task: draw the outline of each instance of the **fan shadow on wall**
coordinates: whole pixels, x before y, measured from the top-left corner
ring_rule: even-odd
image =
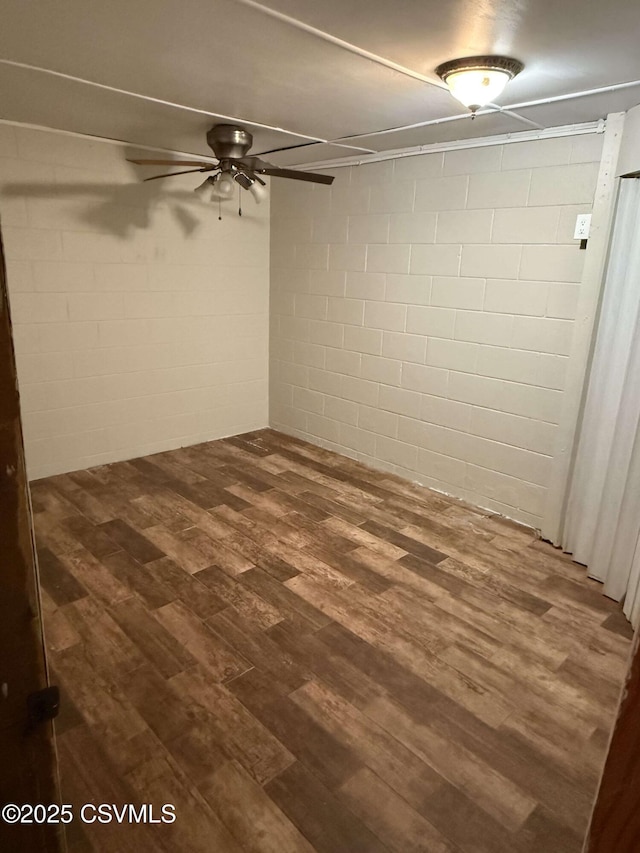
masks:
[[[193,188],[184,189],[185,179],[181,180],[182,188],[173,188],[165,182],[144,182],[143,178],[148,176],[148,170],[130,164],[131,183],[111,184],[107,182],[7,182],[2,188],[1,195],[6,197],[48,200],[57,204],[67,201],[76,202],[70,210],[72,216],[92,230],[109,233],[121,238],[128,238],[137,231],[147,229],[152,225],[153,214],[161,208],[166,209],[185,237],[193,235],[208,224],[212,228],[218,225],[218,215],[237,217],[238,212],[233,203],[237,198],[212,204],[206,202],[192,190],[200,183],[194,175]],[[243,219],[257,220],[251,209],[254,203],[252,199],[242,210]],[[138,154],[138,149],[124,149],[123,161]],[[52,206],[52,219],[57,214]]]

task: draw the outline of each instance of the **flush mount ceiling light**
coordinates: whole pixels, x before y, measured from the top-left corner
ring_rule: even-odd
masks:
[[[435,73],[446,83],[454,97],[470,109],[473,118],[479,108],[494,101],[504,89],[507,83],[523,69],[523,64],[518,60],[500,56],[477,56],[448,61],[435,68]]]

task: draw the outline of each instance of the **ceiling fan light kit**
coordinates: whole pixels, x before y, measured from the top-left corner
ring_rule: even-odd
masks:
[[[232,198],[234,194],[235,184],[233,176],[230,172],[224,171],[215,176],[212,180],[212,200],[220,199],[221,200]]]
[[[207,141],[219,162],[164,160],[131,159],[128,161],[140,165],[191,166],[195,168],[153,176],[144,180],[149,181],[181,174],[200,172],[215,172],[209,176],[194,191],[203,196],[209,191],[210,200],[220,202],[233,197],[236,184],[243,189],[249,191],[257,204],[267,197],[266,183],[259,175],[265,175],[328,185],[332,184],[334,177],[315,173],[281,168],[262,160],[257,156],[247,156],[253,142],[253,135],[238,125],[217,124],[207,134]]]
[[[249,188],[248,186],[249,191],[258,205],[260,203],[267,197],[267,191],[264,182],[254,181]]]
[[[211,195],[213,181],[213,177],[208,177],[200,184],[193,191],[201,195],[205,195],[209,190],[209,195]]]
[[[507,57],[491,55],[464,58],[448,61],[438,66],[434,71],[448,86],[452,95],[469,109],[473,118],[478,109],[494,101],[501,93],[509,81],[522,71],[524,65],[520,61]]]

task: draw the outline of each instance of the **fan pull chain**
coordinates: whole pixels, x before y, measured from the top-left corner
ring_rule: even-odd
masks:
[[[219,214],[218,218],[220,222],[222,220],[221,211],[221,200],[219,197],[218,202],[219,210]]]
[[[238,185],[238,214],[241,218],[242,214],[242,208],[241,204],[242,200],[242,189],[240,185]]]

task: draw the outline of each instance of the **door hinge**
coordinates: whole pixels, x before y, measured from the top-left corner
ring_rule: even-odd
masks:
[[[58,715],[60,706],[60,692],[58,686],[52,685],[32,693],[27,696],[27,712],[28,716],[27,727],[27,733],[31,732],[40,724],[54,719]]]

